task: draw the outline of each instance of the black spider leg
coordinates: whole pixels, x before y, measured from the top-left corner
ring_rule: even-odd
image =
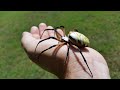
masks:
[[[69,44],[66,43],[68,47],[66,58],[65,63],[65,65],[68,59],[69,55],[70,44],[68,43]]]
[[[42,42],[49,39],[53,39],[58,40],[57,38],[53,37],[49,37],[47,38],[42,40],[37,43],[39,44],[36,45],[35,52],[36,53],[37,46],[41,43]]]
[[[61,44],[56,44],[54,45],[53,45],[46,49],[41,52],[40,55],[46,51],[56,46],[59,46]],[[39,57],[38,56],[38,58],[39,58]]]
[[[66,28],[64,26],[60,26],[60,28]]]
[[[46,51],[58,45],[58,44],[54,45],[53,45],[46,49],[41,52],[40,55]]]
[[[57,29],[59,29],[60,27],[57,27],[55,28],[56,36],[57,36],[57,38],[59,38],[59,36],[62,37],[62,35],[60,33],[58,33]],[[55,36],[55,33],[54,33],[54,36]],[[58,35],[60,35],[58,36]]]
[[[65,27],[64,26],[60,26],[60,28],[63,32],[64,34],[64,38],[65,36]]]
[[[93,75],[91,71],[85,58],[83,54],[82,53],[82,52],[78,46],[79,51],[82,56],[84,60],[84,61],[86,64],[91,74],[91,75],[93,79]]]
[[[40,38],[41,39],[45,31],[51,30],[55,31],[58,35],[60,35],[61,38],[63,36],[59,33],[58,33],[56,29],[58,28],[58,27],[55,29],[45,29],[42,34]]]
[[[79,32],[77,29],[74,29],[74,31]]]

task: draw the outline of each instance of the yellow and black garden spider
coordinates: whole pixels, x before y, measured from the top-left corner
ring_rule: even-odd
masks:
[[[40,38],[40,40],[45,31],[52,30],[54,31],[54,35],[56,35],[56,37],[49,37],[38,42],[37,46],[36,44],[35,52],[36,54],[36,50],[39,44],[44,41],[50,39],[54,39],[60,41],[58,42],[62,42],[59,44],[59,43],[55,45],[53,45],[48,48],[44,50],[39,54],[41,54],[46,51],[52,48],[61,44],[66,45],[68,46],[66,58],[66,59],[65,63],[68,59],[69,53],[70,45],[73,45],[77,47],[79,51],[82,56],[82,57],[88,68],[91,74],[91,77],[93,77],[93,75],[90,69],[84,56],[82,53],[81,49],[79,48],[83,48],[88,46],[89,44],[90,43],[88,38],[84,35],[80,33],[75,29],[74,31],[70,31],[67,38],[67,36],[65,36],[65,30],[64,26],[60,26],[60,27],[58,27],[54,29],[45,29],[42,34]],[[63,31],[63,35],[64,33],[63,37],[57,30],[59,28]]]

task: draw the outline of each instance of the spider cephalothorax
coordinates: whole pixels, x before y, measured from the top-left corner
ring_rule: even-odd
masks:
[[[35,52],[36,52],[37,47],[40,43],[46,40],[50,39],[54,39],[59,41],[60,42],[62,43],[60,44],[67,45],[68,46],[66,58],[66,59],[65,63],[68,59],[69,53],[70,45],[73,45],[77,47],[79,51],[83,58],[83,59],[87,66],[90,72],[92,77],[93,77],[93,75],[90,69],[84,56],[82,53],[81,49],[79,48],[83,48],[89,46],[89,42],[90,43],[88,38],[84,35],[80,33],[76,30],[72,31],[69,32],[68,36],[65,36],[64,26],[59,26],[61,27],[58,27],[54,29],[45,29],[40,38],[40,40],[45,31],[52,30],[54,30],[54,35],[56,35],[56,37],[49,37],[38,42],[37,46],[36,45]],[[57,45],[53,45],[48,48],[44,50],[39,54],[41,54],[46,51],[56,46],[61,45],[59,44],[55,44]],[[64,35],[63,36],[56,30],[59,28],[63,31]]]

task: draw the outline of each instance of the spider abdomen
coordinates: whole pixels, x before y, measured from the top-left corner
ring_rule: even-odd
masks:
[[[68,37],[71,43],[79,47],[85,47],[89,46],[89,42],[90,43],[88,38],[84,35],[78,32],[72,31],[70,33],[69,31]]]

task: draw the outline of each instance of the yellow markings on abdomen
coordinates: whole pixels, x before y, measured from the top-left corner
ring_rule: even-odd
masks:
[[[70,41],[74,44],[80,47],[84,47],[89,45],[89,43],[90,43],[88,38],[84,35],[78,32],[71,32],[70,31],[69,36],[73,37],[72,38]]]

